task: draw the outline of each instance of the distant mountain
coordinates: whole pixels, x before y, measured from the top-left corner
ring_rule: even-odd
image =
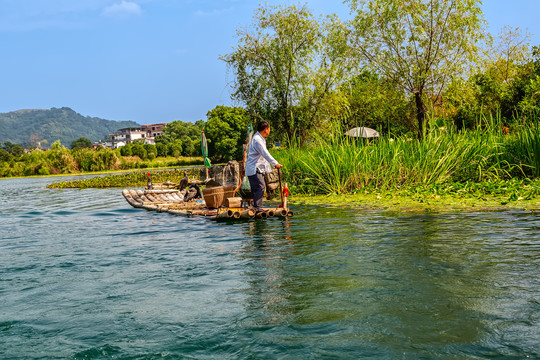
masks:
[[[94,142],[106,138],[109,133],[112,133],[121,128],[141,126],[137,123],[132,121],[119,121],[107,120],[95,117],[84,116],[67,107],[60,108],[51,108],[50,110],[38,109],[31,109],[21,110],[5,113],[0,113],[0,142],[11,142],[15,144],[27,145],[31,143],[31,139],[40,141],[47,140],[49,146],[59,139],[63,146],[69,147],[72,141],[81,137],[87,138]]]

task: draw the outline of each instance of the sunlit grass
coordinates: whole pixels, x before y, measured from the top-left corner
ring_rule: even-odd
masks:
[[[357,140],[342,135],[330,139],[314,141],[305,147],[294,146],[289,149],[277,151],[276,156],[286,169],[287,179],[298,193],[326,194],[338,194],[353,193],[365,188],[384,190],[392,190],[423,185],[433,186],[452,183],[495,183],[512,179],[524,179],[538,177],[540,169],[540,131],[536,122],[529,121],[535,125],[521,127],[506,135],[501,129],[500,119],[490,118],[482,128],[458,132],[449,127],[432,128],[422,141],[404,136],[395,138],[383,137],[369,141],[361,139]]]
[[[102,176],[98,176],[88,179],[83,179],[71,181],[62,181],[53,183],[46,186],[49,188],[66,189],[64,188],[106,188],[117,187],[121,188],[128,187],[144,187],[147,183],[147,174],[149,172],[153,183],[162,183],[168,181],[175,183],[179,183],[184,176],[184,170],[190,178],[198,178],[199,172],[198,168],[185,169],[168,170],[158,171],[154,170],[150,171],[129,172],[129,173]]]

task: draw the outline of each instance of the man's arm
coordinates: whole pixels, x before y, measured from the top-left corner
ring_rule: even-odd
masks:
[[[279,164],[272,156],[267,149],[263,142],[258,139],[256,140],[254,146],[255,144],[255,150],[267,160],[272,166],[277,167]]]

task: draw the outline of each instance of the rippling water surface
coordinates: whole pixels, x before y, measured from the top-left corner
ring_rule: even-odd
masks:
[[[529,213],[477,213],[446,215],[408,215],[306,206],[294,208],[295,217],[289,220],[255,220],[231,224],[132,209],[124,200],[119,189],[51,190],[43,188],[56,178],[0,179],[0,359],[319,359],[513,359],[540,358],[540,217]]]

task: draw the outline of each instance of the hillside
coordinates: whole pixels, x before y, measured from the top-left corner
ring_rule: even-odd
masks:
[[[49,110],[37,109],[22,110],[5,113],[0,113],[0,142],[10,142],[25,145],[31,143],[31,138],[41,141],[46,139],[49,145],[58,139],[63,145],[68,147],[72,141],[81,137],[85,137],[94,142],[106,138],[109,133],[112,133],[121,128],[130,127],[136,127],[140,125],[132,121],[119,121],[107,120],[95,117],[84,116],[67,107],[61,108],[53,108]]]

